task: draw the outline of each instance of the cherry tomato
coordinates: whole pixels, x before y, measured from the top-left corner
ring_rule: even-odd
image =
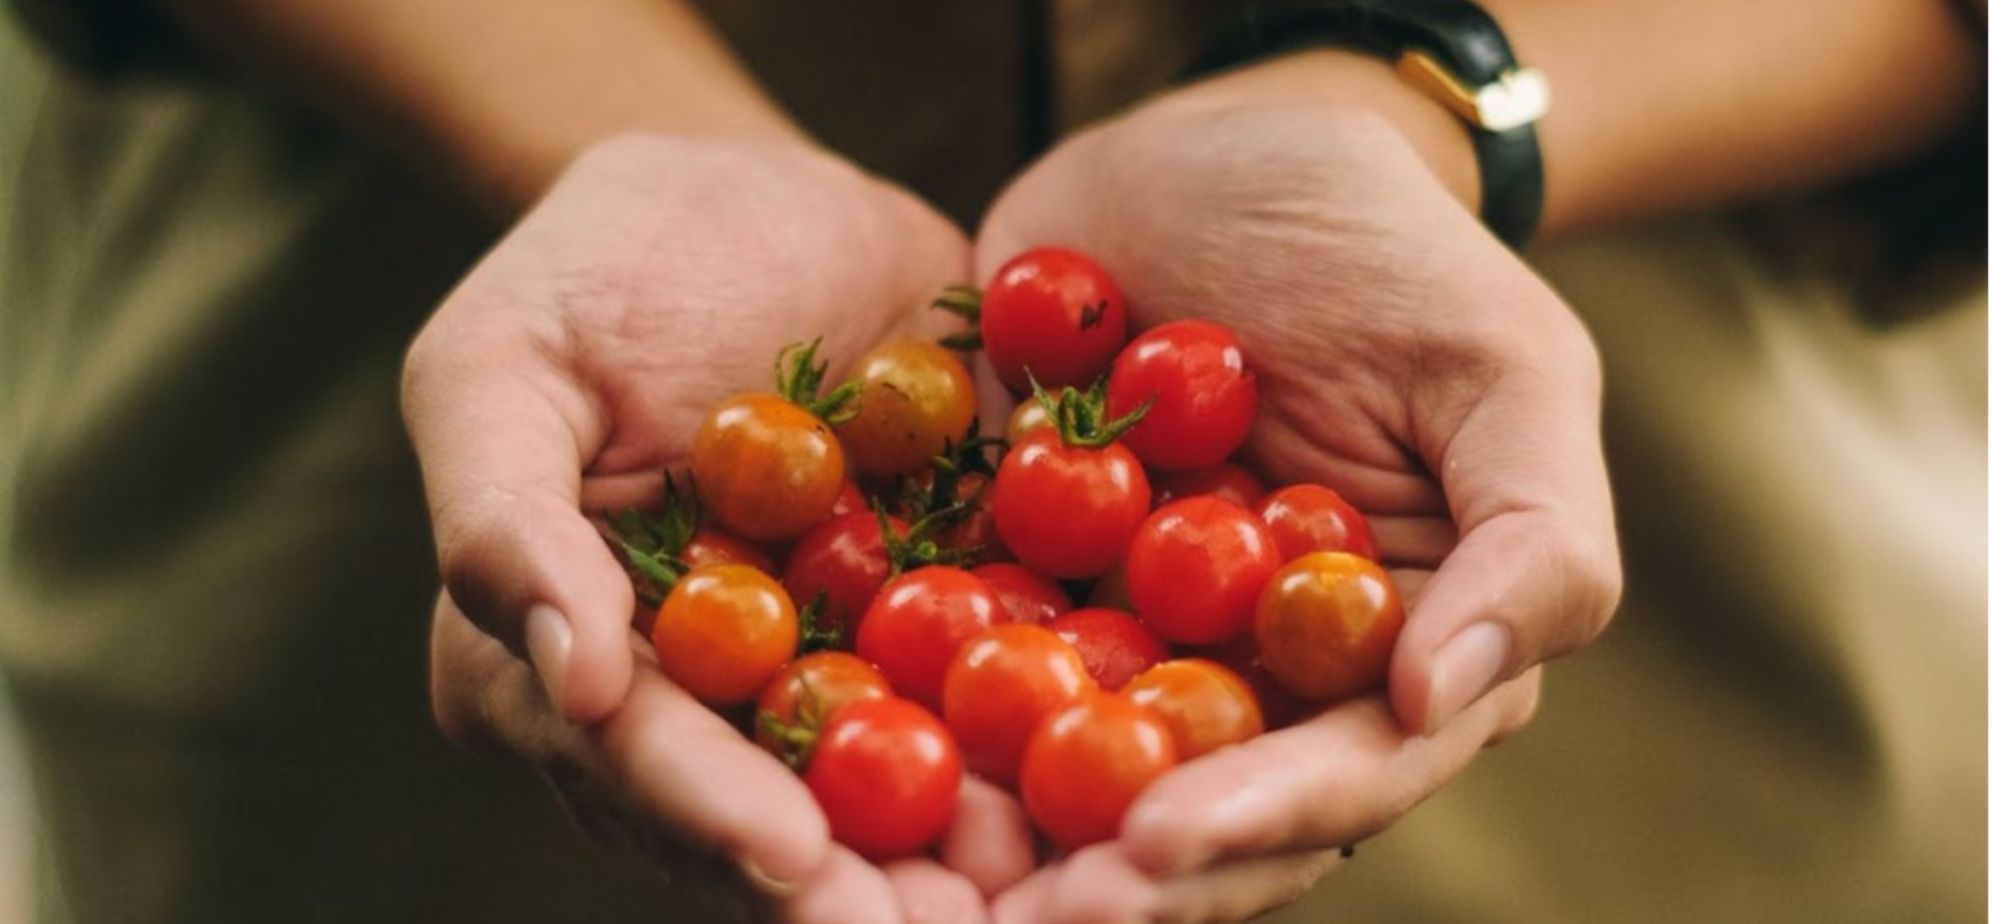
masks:
[[[996,625],[961,646],[946,673],[942,717],[962,750],[969,770],[1005,788],[1014,787],[1026,744],[1041,718],[1096,685],[1076,650],[1049,629],[1033,624]]]
[[[719,564],[695,570],[681,577],[662,603],[650,636],[663,672],[697,698],[710,705],[721,706],[750,702],[796,654],[800,631],[797,613],[788,595],[774,578],[755,568],[737,564]]]
[[[949,565],[931,565],[911,571],[887,583],[859,621],[855,653],[879,667],[900,694],[932,709],[940,709],[946,671],[960,645],[995,624],[1008,621],[1008,614],[986,583],[968,571]]]
[[[980,327],[985,354],[1004,385],[1019,393],[1029,393],[1033,377],[1043,388],[1086,387],[1103,374],[1126,341],[1128,309],[1120,288],[1102,267],[1082,254],[1062,248],[1042,247],[1022,252],[1000,267],[982,293]]]
[[[1149,401],[1149,411],[1122,439],[1145,465],[1158,470],[1202,469],[1222,463],[1241,447],[1249,433],[1257,405],[1257,383],[1234,333],[1215,323],[1187,319],[1163,323],[1136,336],[1114,360],[1108,384],[1108,413],[1115,417],[1127,415]]]
[[[891,574],[892,564],[877,513],[860,511],[831,517],[804,534],[791,551],[782,573],[782,584],[796,603],[807,606],[822,596],[821,628],[840,630],[847,646],[854,637],[855,625]],[[896,536],[904,537],[908,526],[897,518],[888,516],[885,520]]]
[[[1158,471],[1149,473],[1154,505],[1159,507],[1171,501],[1193,496],[1208,495],[1220,497],[1251,509],[1266,493],[1266,487],[1258,477],[1237,463],[1227,462],[1213,467],[1168,472]]]
[[[1095,690],[1049,714],[1038,726],[1026,747],[1021,772],[1021,794],[1029,819],[1055,843],[1069,850],[1114,837],[1127,808],[1148,784],[1178,762],[1169,727],[1154,714],[1121,694]]]
[[[1406,617],[1396,585],[1380,565],[1369,559],[1343,552],[1313,552],[1287,563],[1268,581],[1257,603],[1254,630],[1263,665],[1282,686],[1301,698],[1316,702],[1335,702],[1380,686],[1385,680],[1396,640]]]
[[[840,496],[845,480],[845,453],[827,424],[798,405],[772,393],[749,392],[725,399],[708,414],[694,438],[689,465],[701,499],[718,522],[739,535],[762,541],[795,538],[828,514]]]
[[[798,657],[777,673],[761,692],[757,700],[754,737],[763,748],[793,766],[800,764],[827,720],[846,704],[862,700],[885,698],[893,694],[888,681],[876,667],[846,651],[817,651]]]
[[[854,468],[862,473],[876,475],[906,474],[929,468],[950,442],[961,442],[978,412],[974,381],[964,364],[952,351],[936,343],[912,338],[893,338],[878,344],[858,359],[851,378],[861,386],[854,416],[835,427]]]
[[[1008,443],[1012,445],[1019,443],[1033,431],[1054,426],[1054,422],[1049,412],[1041,401],[1028,398],[1017,403],[1012,411],[1005,428],[1005,437]]]
[[[802,777],[826,816],[834,839],[875,863],[915,854],[940,838],[954,818],[963,774],[962,755],[944,725],[930,711],[911,701],[890,697],[851,702],[830,716],[816,742]]]
[[[1288,561],[1313,551],[1344,551],[1374,560],[1378,557],[1368,519],[1332,489],[1317,484],[1298,484],[1280,488],[1263,497],[1253,509],[1270,528],[1284,560]]]
[[[1013,622],[1043,624],[1073,608],[1070,596],[1058,583],[1033,571],[1020,563],[999,561],[977,565],[969,569],[984,581],[997,596]]]
[[[1249,630],[1261,589],[1282,561],[1268,527],[1252,512],[1227,500],[1208,495],[1188,498],[1163,506],[1148,517],[1128,547],[1125,569],[1129,595],[1136,612],[1161,638],[1175,643],[1204,644],[1223,640]]]
[[[675,555],[686,571],[717,564],[743,564],[771,574],[774,570],[773,561],[761,547],[715,526],[698,526]],[[633,622],[638,631],[647,637],[654,627],[658,609],[653,606],[639,606]]]
[[[1078,650],[1089,673],[1103,689],[1118,690],[1135,676],[1167,658],[1169,654],[1166,644],[1146,625],[1129,612],[1110,607],[1088,606],[1060,615],[1045,625]]]
[[[1243,742],[1262,733],[1265,728],[1261,709],[1254,691],[1241,676],[1216,661],[1200,658],[1183,658],[1162,662],[1132,679],[1121,691],[1128,698],[1151,711],[1169,727],[1180,760],[1186,761],[1226,745]]]
[[[1117,441],[1097,448],[1067,445],[1055,430],[1039,430],[1014,447],[1004,457],[993,483],[992,506],[997,532],[1019,560],[1041,573],[1060,579],[1097,576],[1120,560],[1149,509],[1150,489],[1145,475],[1135,456]]]
[[[1261,710],[1264,726],[1269,729],[1284,728],[1302,719],[1312,707],[1283,686],[1265,669],[1254,634],[1246,632],[1207,652],[1210,658],[1224,665],[1245,681],[1253,692]]]

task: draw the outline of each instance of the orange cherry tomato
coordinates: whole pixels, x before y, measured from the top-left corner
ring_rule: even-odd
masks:
[[[929,468],[950,442],[962,442],[977,414],[977,398],[973,379],[963,362],[950,350],[933,342],[909,338],[894,338],[881,343],[860,357],[851,378],[861,385],[856,414],[835,428],[856,471],[873,475],[909,474]]]
[[[1387,676],[1392,653],[1406,616],[1398,590],[1386,571],[1374,561],[1348,552],[1313,552],[1283,565],[1265,585],[1255,609],[1254,630],[1262,664],[1278,683],[1301,698],[1316,702],[1336,702],[1381,686]]]
[[[846,470],[845,452],[828,424],[801,407],[773,393],[749,392],[730,397],[711,410],[693,439],[690,468],[702,501],[718,522],[739,535],[761,541],[793,539],[829,514],[844,489]]]
[[[1140,674],[1123,687],[1121,692],[1159,717],[1169,726],[1180,760],[1186,761],[1229,744],[1241,743],[1263,733],[1265,726],[1259,702],[1249,684],[1235,672],[1215,661],[1201,658],[1179,658],[1160,663]]]
[[[754,732],[756,743],[794,767],[805,761],[807,750],[822,727],[841,707],[856,701],[887,698],[893,694],[888,681],[876,667],[849,652],[827,650],[808,653],[790,662],[769,682],[758,697]]]
[[[773,577],[753,567],[739,564],[719,564],[697,569],[683,576],[663,601],[650,634],[662,671],[701,701],[716,707],[751,702],[796,654],[800,632],[798,614],[787,593]]]

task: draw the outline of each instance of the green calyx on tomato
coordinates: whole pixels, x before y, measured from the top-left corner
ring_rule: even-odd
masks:
[[[626,508],[607,530],[634,574],[637,596],[646,606],[657,607],[690,566],[680,557],[697,529],[700,513],[696,490],[679,490],[674,478],[666,472],[661,515],[652,516],[635,507]]]
[[[983,344],[980,328],[982,292],[978,287],[967,284],[959,284],[946,287],[930,304],[931,308],[943,310],[966,319],[967,327],[963,332],[942,338],[941,344],[952,349],[963,351],[980,350]]]
[[[846,382],[825,394],[822,390],[828,364],[816,359],[823,338],[819,337],[806,344],[789,344],[778,353],[776,361],[776,393],[816,417],[833,426],[846,422],[856,414],[855,403],[862,387],[856,382]]]
[[[1113,443],[1138,423],[1148,412],[1153,403],[1152,399],[1136,407],[1123,416],[1111,418],[1107,409],[1107,379],[1103,377],[1083,392],[1071,386],[1065,386],[1054,395],[1046,391],[1033,377],[1031,383],[1033,396],[1047,412],[1064,445],[1083,448],[1099,448]]]

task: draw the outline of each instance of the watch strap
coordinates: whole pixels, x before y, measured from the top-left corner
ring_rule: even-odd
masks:
[[[1465,0],[1309,0],[1305,2],[1254,3],[1248,6],[1242,19],[1187,70],[1191,77],[1279,54],[1323,46],[1346,47],[1395,60],[1401,75],[1460,115],[1469,130],[1479,167],[1482,222],[1508,245],[1519,250],[1532,237],[1540,218],[1544,187],[1542,161],[1534,123],[1547,107],[1547,87],[1540,75],[1521,67],[1498,24],[1483,9]]]

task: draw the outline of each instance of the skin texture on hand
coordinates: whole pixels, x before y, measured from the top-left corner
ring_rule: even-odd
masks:
[[[966,277],[970,251],[959,231],[916,199],[814,150],[790,144],[688,141],[629,135],[593,148],[443,304],[409,352],[403,383],[404,415],[423,466],[445,585],[433,635],[433,701],[440,724],[452,738],[540,766],[585,824],[682,866],[688,857],[729,860],[779,899],[788,920],[896,922],[905,909],[951,908],[976,888],[940,866],[879,869],[830,842],[823,817],[797,776],[661,675],[631,630],[632,584],[589,517],[659,497],[666,468],[681,467],[702,416],[727,393],[769,387],[780,348],[821,335],[833,377],[865,347],[897,332],[937,335],[950,321],[925,305],[945,285]]]
[[[1120,839],[1078,852],[1029,876],[994,902],[998,921],[1232,921],[1291,899],[1337,863],[1324,853],[1378,831],[1455,776],[1481,747],[1523,725],[1534,711],[1539,662],[1580,648],[1602,630],[1617,603],[1620,579],[1611,504],[1599,440],[1600,372],[1595,351],[1578,320],[1520,260],[1485,232],[1391,124],[1363,110],[1292,99],[1264,105],[1210,105],[1194,100],[1160,102],[1068,141],[1016,182],[994,206],[977,240],[978,279],[1025,246],[1056,243],[1093,254],[1125,288],[1137,329],[1187,315],[1220,321],[1238,332],[1260,378],[1260,416],[1247,447],[1248,462],[1274,484],[1314,479],[1335,488],[1372,517],[1380,552],[1406,591],[1410,615],[1391,670],[1389,700],[1363,700],[1178,769],[1157,782],[1131,809]],[[1120,888],[1080,888],[1081,873],[1123,882]]]

